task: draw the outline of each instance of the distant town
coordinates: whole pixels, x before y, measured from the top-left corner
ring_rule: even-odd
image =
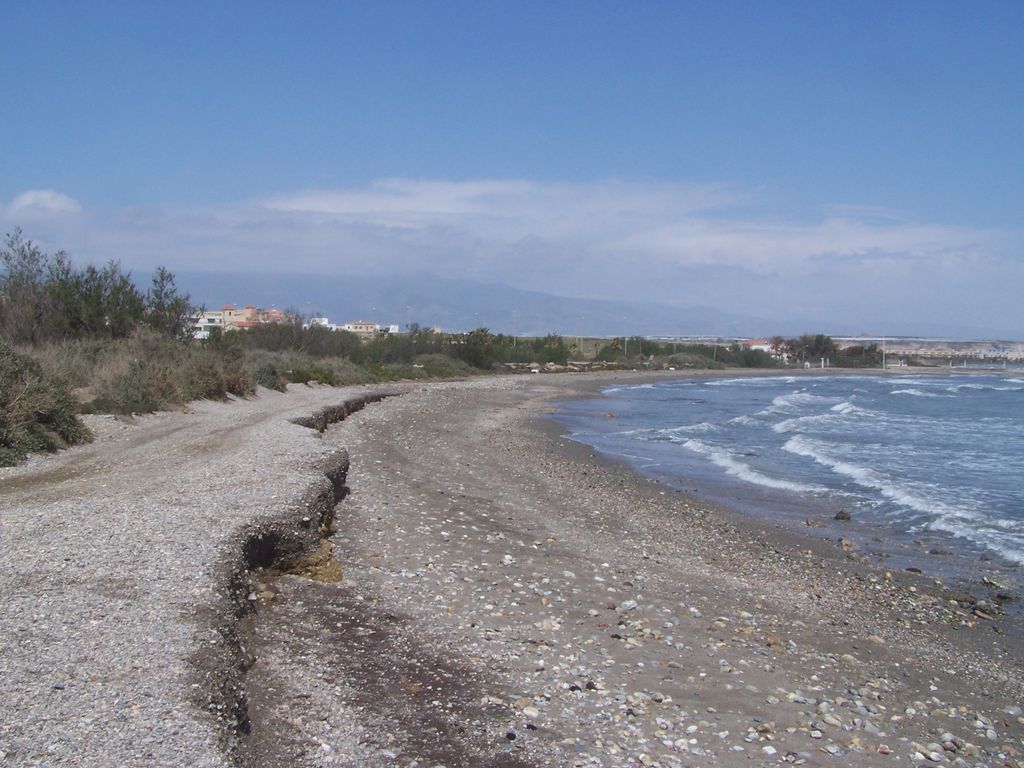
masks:
[[[304,328],[317,327],[332,331],[345,331],[362,336],[371,336],[381,333],[397,333],[401,330],[397,324],[382,324],[375,322],[360,320],[339,324],[330,323],[329,318],[321,316],[311,317],[304,321],[297,315],[274,308],[267,309],[249,305],[239,307],[229,304],[218,310],[205,310],[192,315],[193,335],[198,340],[208,339],[212,332],[216,332],[248,330],[259,325],[301,323]]]
[[[893,359],[895,365],[902,356],[932,363],[973,360],[1024,362],[1024,341],[944,339],[911,336],[833,335],[832,339],[839,350],[874,346]],[[213,332],[244,331],[263,324],[300,324],[305,328],[316,327],[331,331],[346,331],[367,340],[381,334],[396,334],[404,330],[397,324],[360,319],[336,324],[325,316],[316,315],[304,319],[297,314],[274,308],[226,304],[217,310],[204,310],[192,316],[194,338],[201,340],[208,339]],[[766,352],[785,364],[787,356],[782,337],[765,339],[736,336],[706,335],[653,335],[645,337],[653,341],[684,344],[704,344],[716,346],[738,345],[743,349]],[[441,328],[430,328],[433,332],[442,333]]]

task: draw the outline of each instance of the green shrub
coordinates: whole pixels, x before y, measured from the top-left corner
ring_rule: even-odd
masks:
[[[18,354],[0,342],[0,465],[8,466],[21,462],[29,452],[49,451],[90,440],[92,435],[76,416],[73,400],[65,385],[53,377],[46,374],[38,363],[28,356]]]
[[[279,370],[274,363],[268,362],[258,367],[255,371],[253,375],[256,385],[283,392],[286,388],[288,381],[283,372]]]
[[[255,349],[246,349],[245,354],[246,367],[254,381],[262,370],[267,382],[273,381],[271,377],[275,371],[281,378],[279,387],[272,388],[283,390],[287,382],[305,383],[309,381],[320,381],[325,384],[324,378],[333,381],[335,386],[359,385],[376,382],[377,378],[369,371],[346,358],[332,357],[317,358],[303,351],[271,351]],[[316,375],[314,369],[318,369],[320,377]],[[263,381],[259,381],[264,386],[268,385]]]
[[[244,397],[255,393],[255,382],[245,365],[244,354],[238,346],[213,344],[205,345],[178,341],[148,329],[139,329],[130,338],[113,343],[98,362],[86,389],[94,399],[83,408],[90,411],[121,413],[144,413],[181,406],[192,399],[224,399],[228,393]]]
[[[294,383],[318,383],[336,387],[339,383],[337,377],[332,370],[319,364],[314,364],[307,367],[297,367],[287,371],[287,375],[290,381]]]
[[[184,402],[182,392],[175,386],[171,369],[162,361],[135,358],[126,360],[118,360],[115,365],[103,372],[102,378],[95,388],[96,397],[92,403],[92,409],[98,412],[119,413],[149,413],[171,407]]]
[[[223,399],[227,390],[227,385],[223,368],[217,356],[200,349],[190,354],[183,382],[184,386],[183,393],[185,400],[210,399]]]
[[[425,376],[441,378],[453,378],[471,375],[479,372],[463,360],[456,359],[444,354],[426,354],[415,357],[414,365],[420,366]]]

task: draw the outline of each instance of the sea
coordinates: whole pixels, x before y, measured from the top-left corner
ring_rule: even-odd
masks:
[[[556,417],[567,429],[568,436],[669,486],[806,534],[853,542],[857,549],[895,567],[914,568],[946,578],[973,579],[996,570],[1020,586],[1024,556],[1024,370],[1001,370],[986,373],[730,376],[689,378],[606,388],[599,397],[563,402]]]

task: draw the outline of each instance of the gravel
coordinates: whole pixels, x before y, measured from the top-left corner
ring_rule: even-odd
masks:
[[[840,547],[777,531],[608,465],[540,419],[556,399],[592,391],[596,378],[554,375],[494,378],[416,386],[329,427],[313,415],[368,391],[301,387],[234,404],[196,403],[189,412],[149,416],[130,423],[96,419],[97,443],[0,472],[2,515],[0,642],[0,761],[15,765],[487,766],[1022,765],[1021,658],[1007,619],[978,620],[950,608],[951,596],[903,575],[887,573]],[[331,541],[341,580],[270,570],[241,571],[247,560],[273,566],[285,548],[315,547],[326,506],[349,463],[348,494],[335,511]],[[288,421],[304,417],[323,434]]]
[[[218,766],[229,764],[233,722],[230,712],[210,704],[219,675],[235,659],[229,620],[232,607],[224,565],[238,555],[242,532],[293,509],[319,478],[314,465],[332,452],[316,432],[288,421],[364,392],[294,385],[286,396],[262,389],[258,398],[230,403],[196,402],[184,413],[170,412],[123,420],[110,417],[88,417],[97,437],[94,443],[55,455],[36,457],[21,467],[0,470],[0,654],[0,763],[5,765],[170,766]]]

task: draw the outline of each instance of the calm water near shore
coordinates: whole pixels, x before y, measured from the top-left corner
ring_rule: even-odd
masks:
[[[1018,573],[1024,555],[1024,371],[977,375],[872,375],[728,377],[712,379],[689,379],[607,388],[603,397],[565,403],[556,418],[569,428],[569,436],[666,483],[751,514],[827,536],[849,538],[899,566],[916,565],[936,574],[975,573],[978,563]],[[850,516],[849,521],[833,519],[841,510]]]

